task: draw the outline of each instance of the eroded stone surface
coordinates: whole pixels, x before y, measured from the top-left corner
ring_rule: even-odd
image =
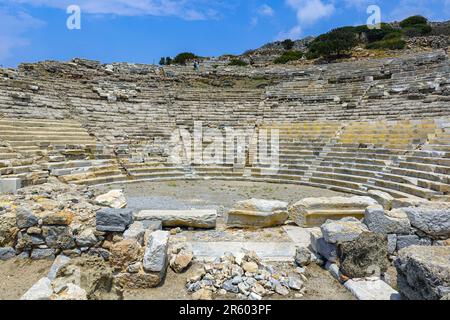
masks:
[[[446,292],[450,286],[450,246],[412,246],[399,251],[395,264],[398,274],[398,285],[400,293],[405,297],[412,300],[437,300],[442,298],[449,292]]]
[[[288,217],[287,208],[289,203],[273,200],[251,199],[238,202],[234,206],[228,213],[227,216],[226,224],[231,227],[272,227],[282,225]]]

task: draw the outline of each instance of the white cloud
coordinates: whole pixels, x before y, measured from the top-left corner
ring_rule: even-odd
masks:
[[[287,38],[296,39],[300,37],[302,33],[302,29],[306,26],[311,25],[322,19],[330,16],[334,13],[335,9],[333,3],[325,3],[321,0],[286,0],[286,4],[291,8],[296,11],[297,21],[297,25],[293,27],[287,32],[282,32],[278,35],[278,39]]]
[[[24,12],[12,13],[4,8],[0,8],[0,61],[3,61],[13,55],[13,50],[19,47],[29,46],[30,42],[26,37],[25,33],[30,30],[43,26],[45,23],[35,18]]]
[[[365,9],[370,5],[378,4],[376,0],[345,0],[345,5],[348,7],[356,7],[356,8],[361,10]]]
[[[261,6],[260,6],[257,11],[258,11],[258,14],[262,16],[266,16],[270,17],[274,16],[275,12],[269,5],[265,4]]]
[[[82,13],[95,14],[106,14],[124,16],[142,16],[146,15],[155,16],[173,16],[187,20],[203,20],[217,18],[217,10],[211,9],[218,5],[222,5],[220,1],[193,0],[190,1],[186,0],[7,0],[8,2],[13,3],[25,4],[37,6],[43,6],[62,9],[64,10],[70,5],[75,4],[80,6]]]
[[[396,20],[398,21],[413,15],[421,15],[426,17],[432,20],[440,20],[444,19],[447,20],[445,15],[442,9],[444,9],[446,4],[450,2],[449,0],[444,3],[442,0],[399,0],[396,6],[387,16],[388,20]]]
[[[299,25],[295,26],[288,31],[286,32],[281,32],[277,35],[276,40],[281,41],[281,40],[292,39],[297,39],[301,36],[302,32],[302,29]]]

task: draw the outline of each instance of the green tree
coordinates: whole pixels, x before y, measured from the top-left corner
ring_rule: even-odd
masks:
[[[295,61],[299,60],[304,56],[303,52],[297,51],[285,51],[281,56],[274,60],[274,63],[277,64],[285,64],[291,61]]]
[[[414,16],[412,16],[407,18],[400,22],[400,27],[402,28],[406,28],[415,26],[420,25],[424,25],[428,24],[428,19],[422,16],[418,15]]]
[[[352,29],[346,28],[341,28],[339,29],[335,29],[325,34],[319,36],[315,39],[309,44],[309,49],[310,53],[309,56],[318,56],[322,57],[327,60],[332,60],[343,56],[348,54],[358,43],[356,35]]]
[[[292,50],[295,44],[291,39],[287,39],[285,40],[281,43],[284,49],[287,50]]]
[[[184,52],[179,54],[173,59],[173,63],[175,64],[186,65],[187,62],[192,61],[198,58],[195,54],[188,52]]]

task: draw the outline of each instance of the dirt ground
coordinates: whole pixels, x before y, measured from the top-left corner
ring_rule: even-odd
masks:
[[[305,284],[307,290],[305,295],[299,299],[294,296],[296,292],[292,290],[289,296],[281,296],[276,294],[271,297],[265,297],[264,300],[355,300],[355,297],[341,285],[325,270],[316,265],[309,265],[305,274],[308,280]],[[191,277],[200,264],[193,264],[184,274],[176,274],[169,268],[163,285],[157,288],[137,290],[126,290],[123,297],[127,300],[191,300],[191,294],[187,292],[185,286],[187,278]],[[290,273],[294,273],[294,267],[290,264],[286,263],[282,265],[278,264],[278,267]],[[215,296],[214,299],[221,300],[236,300],[236,295],[229,294],[225,296]]]
[[[311,197],[353,196],[348,194],[337,192],[330,190],[290,184],[281,184],[257,182],[214,180],[188,181],[150,182],[144,182],[128,184],[118,184],[106,187],[97,188],[101,191],[120,188],[124,190],[128,201],[128,208],[137,210],[142,209],[165,209],[169,210],[186,209],[194,208],[199,209],[216,209],[221,216],[232,207],[236,202],[252,198],[256,198],[285,201],[292,204],[304,198]]]
[[[37,261],[18,259],[13,259],[5,262],[0,262],[0,300],[17,300],[32,286],[40,279],[48,274],[53,261],[45,260]]]
[[[296,185],[212,180],[196,181],[146,182],[135,184],[117,185],[97,188],[99,192],[120,188],[124,190],[128,203],[127,207],[136,211],[144,209],[216,209],[219,215],[217,228],[213,230],[190,230],[184,229],[172,238],[175,242],[190,241],[249,241],[291,241],[281,227],[258,230],[227,229],[224,225],[224,214],[238,201],[253,198],[271,199],[288,202],[292,204],[306,197],[333,196],[351,196],[345,194],[328,190]],[[47,274],[53,261],[31,261],[14,259],[6,262],[0,262],[0,300],[12,300],[19,299],[34,283]],[[307,292],[303,298],[295,298],[293,291],[289,297],[274,295],[270,299],[331,299],[350,300],[354,297],[343,287],[326,271],[315,265],[308,267],[306,276],[310,280],[306,282]],[[158,300],[185,299],[189,300],[191,296],[185,288],[186,280],[195,269],[195,264],[185,274],[176,274],[169,268],[165,281],[162,286],[153,289],[126,291],[125,298],[131,300]],[[288,263],[281,266],[283,271],[294,272],[294,266]],[[235,299],[235,296],[220,296],[216,299]]]

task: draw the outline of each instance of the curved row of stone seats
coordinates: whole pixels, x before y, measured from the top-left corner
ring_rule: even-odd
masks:
[[[6,142],[16,153],[18,159],[10,159],[8,164],[3,163],[2,176],[20,178],[23,186],[45,182],[49,175],[55,176],[66,182],[76,181],[81,176],[85,178],[95,171],[95,175],[114,176],[119,172],[116,168],[111,168],[111,155],[103,154],[103,150],[81,124],[73,121],[48,120],[36,119],[32,120],[26,119],[11,119],[1,118],[0,123],[0,139]]]
[[[426,120],[412,121],[406,120],[404,121],[384,121],[362,122],[353,122],[346,126],[341,135],[339,141],[342,144],[358,144],[358,143],[382,147],[388,149],[408,149],[414,145],[419,145],[424,143],[428,140],[428,135],[433,134],[437,131],[435,120]]]
[[[320,73],[314,70],[266,89],[266,95],[269,100],[266,104],[283,115],[292,110],[292,118],[298,121],[308,121],[318,119],[337,119],[348,120],[375,119],[382,117],[389,119],[398,119],[404,116],[409,118],[418,117],[435,117],[448,115],[448,93],[450,89],[449,71],[450,67],[448,57],[442,52],[395,59],[368,60],[363,62],[341,63],[320,68]]]
[[[127,171],[131,180],[153,180],[169,178],[177,178],[184,177],[185,173],[183,167],[170,164],[166,162],[145,162],[143,163],[128,163],[126,166]]]
[[[439,174],[435,175],[417,170],[412,170],[407,167],[408,157],[412,152],[426,142],[426,136],[435,135],[438,130],[434,120],[424,120],[411,127],[406,122],[399,122],[391,123],[389,130],[392,131],[392,125],[398,125],[405,135],[400,141],[396,135],[386,134],[381,130],[377,132],[370,131],[369,124],[351,124],[346,129],[350,129],[351,136],[348,136],[346,130],[341,136],[343,142],[353,141],[361,143],[358,145],[343,144],[332,147],[313,176],[312,181],[338,185],[362,190],[375,189],[386,191],[397,197],[403,197],[407,194],[429,199],[448,194],[449,190],[448,176]],[[415,156],[416,163],[421,163],[423,158]],[[361,131],[355,133],[355,127],[361,126]],[[363,134],[364,128],[368,128],[368,134]],[[389,127],[383,126],[381,122],[379,127],[385,129]],[[420,169],[420,166],[415,168]]]
[[[168,110],[170,116],[175,119],[176,124],[182,126],[192,126],[195,121],[200,121],[207,125],[212,125],[216,127],[237,127],[251,123],[255,123],[257,119],[261,117],[262,113],[259,106],[261,101],[262,90],[244,89],[202,89],[198,88],[189,90],[181,89],[176,92],[171,93],[172,99],[171,106]]]

